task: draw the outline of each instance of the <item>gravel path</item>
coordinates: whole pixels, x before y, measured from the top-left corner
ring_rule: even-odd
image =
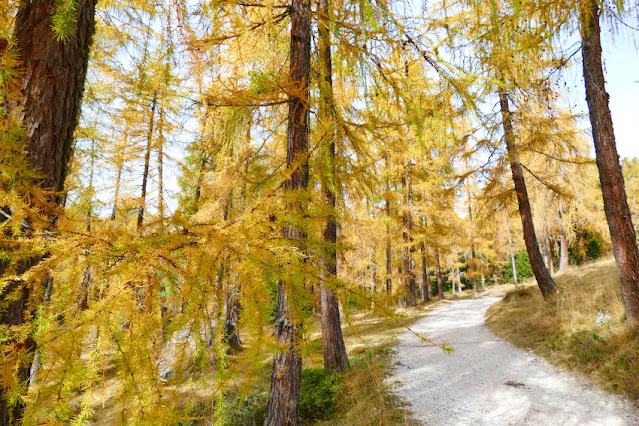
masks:
[[[486,297],[478,299],[450,302],[437,308],[428,316],[420,320],[412,327],[415,331],[448,343],[456,349],[450,356],[438,348],[420,343],[418,338],[409,333],[402,334],[395,361],[396,393],[411,404],[410,409],[418,421],[431,425],[639,425],[639,412],[621,398],[596,389],[585,381],[560,371],[536,355],[517,348],[494,335],[485,324],[484,315],[487,309],[500,298]]]

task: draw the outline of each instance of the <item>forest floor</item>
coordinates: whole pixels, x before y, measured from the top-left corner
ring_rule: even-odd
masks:
[[[626,425],[639,423],[639,412],[624,398],[598,389],[583,377],[577,377],[560,370],[532,352],[517,348],[493,334],[484,321],[486,310],[501,299],[493,293],[485,297],[444,302],[433,309],[430,315],[415,322],[411,327],[416,332],[450,345],[455,351],[450,354],[435,346],[422,343],[418,337],[408,332],[401,334],[394,362],[395,392],[410,405],[414,418],[430,425],[447,424],[475,424],[498,425],[523,424],[602,425]]]

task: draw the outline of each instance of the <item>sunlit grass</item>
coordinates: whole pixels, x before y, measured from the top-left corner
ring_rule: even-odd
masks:
[[[608,259],[577,268],[572,268],[554,277],[560,292],[552,301],[545,302],[534,282],[528,282],[519,289],[508,292],[503,300],[491,307],[486,315],[487,323],[496,334],[519,347],[531,349],[554,364],[583,373],[599,382],[603,388],[628,395],[635,403],[639,403],[639,331],[628,328],[624,322],[624,308],[614,259]]]

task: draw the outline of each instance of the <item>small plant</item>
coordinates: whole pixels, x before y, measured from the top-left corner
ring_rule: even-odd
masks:
[[[595,361],[603,361],[605,358],[605,348],[607,344],[605,340],[595,333],[584,330],[575,333],[571,335],[570,345],[575,353],[586,361],[588,362]]]
[[[242,398],[239,397],[230,402],[227,414],[227,418],[225,424],[231,425],[244,426],[259,426],[263,425],[267,415],[268,397],[268,391],[261,387]]]
[[[326,368],[312,368],[302,370],[300,398],[300,409],[301,417],[305,420],[325,420],[331,418],[335,412],[341,391],[340,383],[338,374]]]

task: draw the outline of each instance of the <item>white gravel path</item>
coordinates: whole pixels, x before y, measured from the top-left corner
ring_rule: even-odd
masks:
[[[439,306],[428,316],[416,322],[412,328],[417,332],[450,344],[456,351],[449,355],[438,348],[420,343],[418,338],[409,333],[402,334],[395,361],[396,393],[409,403],[415,418],[427,425],[639,425],[639,412],[623,399],[595,388],[583,379],[574,377],[553,367],[543,359],[531,353],[517,348],[494,335],[485,324],[484,315],[487,309],[500,298],[485,297],[477,299],[455,301]]]

